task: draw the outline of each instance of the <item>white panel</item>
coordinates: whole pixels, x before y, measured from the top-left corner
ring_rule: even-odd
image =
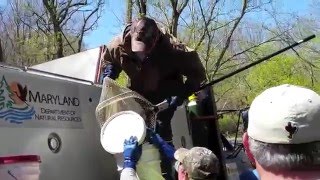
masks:
[[[44,71],[58,74],[72,77],[86,80],[94,82],[98,63],[99,57],[100,48],[95,48],[89,50],[72,55],[54,60],[48,62],[33,66],[31,68]]]
[[[193,146],[191,135],[190,127],[189,127],[187,118],[186,114],[186,110],[184,106],[179,106],[173,117],[171,122],[173,134],[173,143],[175,147],[176,148],[183,147],[183,141],[185,141],[185,147],[188,148],[192,148]]]
[[[100,129],[96,121],[94,112],[100,96],[101,89],[97,87],[45,77],[0,67],[0,79],[4,74],[9,86],[13,82],[17,82],[27,86],[28,90],[33,91],[38,91],[44,94],[52,94],[60,96],[70,96],[78,98],[80,102],[80,106],[72,107],[62,103],[58,104],[52,104],[52,101],[37,103],[28,100],[29,93],[28,92],[26,102],[35,109],[36,113],[41,113],[41,107],[46,107],[47,109],[70,110],[76,111],[77,117],[81,117],[81,126],[75,125],[57,120],[52,122],[42,122],[50,120],[38,120],[33,118],[27,122],[23,121],[19,124],[4,120],[4,118],[0,118],[0,140],[1,144],[0,149],[0,156],[5,156],[15,154],[33,154],[40,155],[42,162],[40,167],[41,171],[40,179],[45,180],[84,180],[95,179],[93,180],[117,179],[116,165],[113,157],[104,151],[100,143],[99,136]],[[48,147],[48,135],[53,132],[57,133],[63,142],[59,153],[52,153]]]

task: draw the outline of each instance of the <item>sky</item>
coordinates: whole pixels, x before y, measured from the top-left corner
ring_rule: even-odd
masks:
[[[112,37],[121,32],[123,28],[121,23],[125,16],[125,0],[106,0],[107,2],[103,12],[102,16],[98,22],[97,28],[85,36],[84,40],[87,49],[98,47],[101,45],[106,44],[112,39]],[[279,4],[279,8],[287,12],[296,12],[301,15],[309,15],[307,10],[309,9],[310,5],[313,0],[274,0]],[[0,0],[0,6],[6,3],[6,0]],[[257,0],[255,1],[261,1]]]
[[[88,49],[97,47],[101,45],[106,44],[112,39],[112,37],[121,32],[122,28],[121,24],[118,19],[124,19],[125,5],[126,0],[109,0],[106,6],[103,14],[100,20],[97,28],[85,37],[85,44]],[[312,1],[313,0],[276,0],[279,4],[279,8],[287,12],[295,12],[301,15],[308,15],[308,10]]]
[[[112,37],[121,32],[121,31],[123,27],[121,24],[121,20],[125,19],[124,18],[125,6],[125,0],[105,0],[109,2],[107,2],[103,13],[101,18],[98,23],[98,27],[93,31],[88,34],[84,39],[86,46],[87,49],[98,47],[101,45],[106,44],[112,39]]]

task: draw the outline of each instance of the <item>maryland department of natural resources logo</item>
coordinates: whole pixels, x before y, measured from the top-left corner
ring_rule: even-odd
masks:
[[[17,124],[21,124],[25,121],[33,119],[32,118],[35,113],[34,107],[33,107],[26,103],[27,89],[27,87],[22,87],[22,85],[16,82],[11,82],[9,86],[4,76],[2,76],[2,78],[0,82],[0,119],[3,119],[8,122]]]

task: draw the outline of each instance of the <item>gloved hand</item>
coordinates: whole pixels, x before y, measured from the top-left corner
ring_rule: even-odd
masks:
[[[121,69],[116,66],[112,64],[107,64],[104,70],[103,74],[103,78],[108,77],[114,80],[117,79],[121,71]]]
[[[184,99],[178,96],[173,96],[166,99],[166,101],[167,101],[169,105],[169,109],[176,110],[178,106],[182,105],[184,101]]]
[[[174,160],[174,154],[175,150],[174,147],[169,144],[161,138],[159,134],[155,133],[152,129],[148,128],[147,129],[147,133],[149,137],[151,143],[157,147],[161,153],[162,153],[170,160]]]
[[[140,158],[142,151],[142,147],[138,145],[138,141],[136,137],[131,136],[129,139],[124,141],[124,150],[123,154],[124,158],[124,168],[131,168],[136,169],[136,164]]]

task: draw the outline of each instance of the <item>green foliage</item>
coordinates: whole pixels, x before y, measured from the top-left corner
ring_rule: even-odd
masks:
[[[237,129],[238,116],[235,114],[227,114],[222,116],[224,117],[220,119],[219,120],[219,126],[222,133],[227,135],[230,136],[234,136],[237,130],[236,127]]]
[[[12,64],[25,66],[29,66],[38,64],[55,59],[55,54],[57,50],[57,47],[55,42],[55,38],[54,34],[45,34],[38,32],[32,32],[30,36],[26,37],[17,38],[15,39],[16,47],[11,49],[11,53],[7,54],[11,58],[7,58],[7,63]],[[68,56],[75,53],[78,46],[76,37],[73,37],[69,35],[67,37],[71,45],[71,47],[64,39],[64,56]]]
[[[34,34],[34,35],[27,39],[19,41],[23,50],[23,52],[21,55],[21,59],[25,60],[27,65],[31,65],[41,63],[47,61],[45,60],[53,59],[53,56],[55,49],[53,41],[54,37],[53,35],[49,36],[42,35],[38,35]]]
[[[307,87],[319,93],[320,91],[320,83],[316,79],[317,74],[319,74],[319,69],[313,69],[314,73],[314,80],[313,82],[308,68],[304,68],[306,64],[297,57],[293,55],[280,55],[258,65],[244,72],[225,80],[214,87],[218,109],[239,109],[251,104],[252,100],[263,91],[271,87],[285,84],[289,84]],[[221,131],[228,134],[233,134],[236,130],[236,125],[238,118],[235,114],[227,114],[219,122]]]
[[[247,100],[248,88],[247,86],[244,77],[242,77],[246,74],[242,73],[237,76],[235,76],[225,80],[222,82],[214,86],[215,97],[217,102],[217,105],[219,109],[236,109],[240,107],[243,107],[247,106],[248,102]]]
[[[14,103],[12,99],[11,100],[12,93],[9,86],[8,85],[4,77],[3,77],[0,83],[0,110],[1,110],[6,107],[7,108],[11,108]]]
[[[3,95],[4,90],[0,89],[0,111],[3,107],[4,109],[4,103],[1,102],[5,100],[5,97]],[[1,85],[0,87],[1,89]]]
[[[269,61],[255,67],[251,70],[246,79],[250,86],[250,91],[248,91],[249,103],[260,93],[264,90],[270,87],[277,86],[283,84],[290,84],[302,86],[311,88],[316,90],[320,88],[320,84],[312,84],[311,79],[304,71],[305,71],[302,67],[301,69],[302,64],[295,57],[291,56],[278,56]]]
[[[302,86],[310,88],[320,93],[320,83],[315,79],[313,82],[309,72],[310,69],[305,68],[305,63],[299,59],[295,56],[291,55],[282,55],[273,58],[256,66],[252,68],[225,80],[215,86],[214,89],[217,102],[218,109],[236,109],[245,107],[251,104],[252,100],[259,94],[266,89],[271,87],[280,85],[285,84],[290,84]],[[320,71],[314,68],[314,79],[319,72]]]

